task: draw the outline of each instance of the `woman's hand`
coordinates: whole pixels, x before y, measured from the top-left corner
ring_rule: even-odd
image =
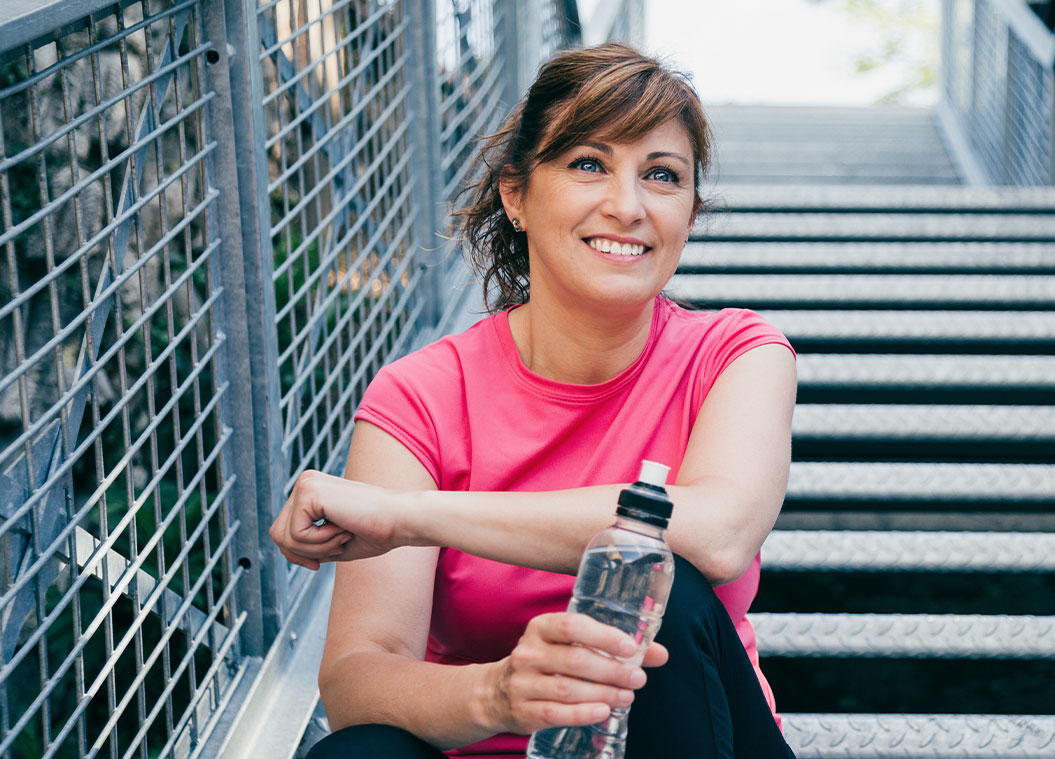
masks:
[[[394,503],[398,494],[385,489],[307,469],[299,476],[289,498],[269,529],[269,535],[278,545],[281,552],[290,562],[315,570],[325,561],[343,561],[380,555],[402,544],[398,539]]]
[[[608,717],[613,707],[626,708],[632,703],[635,689],[644,685],[646,677],[642,668],[621,660],[632,657],[638,648],[629,635],[582,614],[564,612],[539,615],[530,621],[518,644],[509,656],[493,665],[487,694],[489,722],[496,731],[527,734],[546,727],[594,724]],[[643,666],[659,666],[666,662],[668,655],[663,645],[653,643],[645,653]]]

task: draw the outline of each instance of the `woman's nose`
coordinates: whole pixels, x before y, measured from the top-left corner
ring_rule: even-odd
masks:
[[[602,209],[603,213],[618,220],[624,225],[628,227],[641,220],[645,214],[645,210],[638,183],[635,178],[615,178],[608,184],[608,188]]]

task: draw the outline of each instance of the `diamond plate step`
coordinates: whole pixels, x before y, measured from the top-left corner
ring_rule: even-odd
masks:
[[[865,212],[997,212],[1022,213],[1055,211],[1055,188],[1004,187],[999,189],[982,187],[941,188],[928,186],[820,187],[814,185],[773,187],[765,185],[723,188],[719,196],[724,205],[734,212],[778,212],[783,213],[860,211]]]
[[[973,341],[998,342],[1044,341],[1055,345],[1055,312],[1035,311],[918,311],[830,310],[761,310],[761,315],[780,329],[794,345],[796,340],[857,340],[969,342]]]
[[[1007,271],[1055,270],[1055,244],[1028,242],[944,243],[940,242],[882,243],[854,242],[841,243],[825,242],[738,243],[716,242],[691,242],[684,248],[679,267],[679,273],[722,272],[726,270],[832,271],[883,272],[953,270],[948,273],[999,273]]]
[[[763,656],[802,657],[973,658],[1002,659],[1055,659],[1055,616],[884,614],[835,614],[755,613],[748,615],[756,631],[759,653]]]
[[[782,715],[785,737],[799,759],[988,759],[1051,759],[1055,754],[1055,716],[1011,715],[936,715],[860,714],[792,714]]]
[[[1001,441],[1024,440],[1055,443],[1055,406],[946,405],[876,404],[799,404],[795,410],[792,429],[796,438],[829,439],[880,439],[885,440],[942,439]]]
[[[704,218],[694,228],[693,239],[732,241],[794,240],[891,241],[958,241],[1013,240],[1055,241],[1055,216],[1047,214],[942,214],[920,213],[909,214],[857,213],[766,213],[738,212],[713,214]]]
[[[923,355],[839,354],[806,354],[798,357],[799,386],[912,386],[979,387],[1042,388],[1055,390],[1055,357],[1051,356]]]
[[[1010,509],[1015,503],[1055,504],[1055,465],[1038,464],[888,463],[792,462],[786,501],[856,501],[958,503],[999,502]]]
[[[775,530],[768,537],[762,549],[763,568],[772,571],[812,571],[817,570],[862,571],[1007,572],[1055,571],[1055,533],[1021,532],[857,531],[794,530]]]
[[[1017,306],[1032,309],[1055,308],[1055,275],[905,275],[891,274],[875,275],[853,274],[679,274],[674,276],[667,290],[677,297],[713,308],[729,305],[759,308],[801,305],[815,308],[824,305],[851,307],[857,306],[935,308],[947,307],[976,308]]]

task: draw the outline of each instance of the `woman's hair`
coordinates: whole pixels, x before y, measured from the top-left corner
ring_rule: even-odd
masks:
[[[596,47],[561,52],[543,65],[533,84],[498,132],[486,138],[470,174],[480,179],[465,189],[470,204],[456,212],[459,235],[473,268],[482,276],[485,301],[491,312],[527,302],[530,290],[526,233],[515,231],[503,208],[500,187],[503,182],[523,192],[534,167],[589,139],[600,139],[618,143],[632,142],[672,119],[679,119],[687,133],[694,153],[694,214],[698,214],[703,204],[699,189],[711,162],[711,133],[698,96],[687,76],[621,43],[608,43]]]

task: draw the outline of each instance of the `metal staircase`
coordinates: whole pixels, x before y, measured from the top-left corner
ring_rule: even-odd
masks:
[[[783,515],[763,550],[763,584],[784,572],[824,589],[824,573],[870,573],[921,584],[941,573],[960,573],[984,584],[998,573],[1055,573],[1055,215],[1055,190],[959,187],[936,128],[927,131],[925,111],[726,108],[715,110],[722,172],[717,194],[725,207],[698,229],[672,286],[673,293],[707,308],[750,305],[783,329],[799,352],[800,395],[794,422],[794,461]],[[998,660],[1055,660],[1055,621],[1052,598],[1036,598],[1033,614],[753,613],[762,657],[823,657],[829,662],[856,658]],[[999,702],[986,714],[784,714],[785,732],[800,757],[1055,757],[1055,689],[1053,684],[1033,715],[1007,715]],[[869,683],[846,677],[845,689],[869,688]],[[889,135],[913,136],[904,150]],[[766,150],[752,153],[742,147],[757,142]]]

